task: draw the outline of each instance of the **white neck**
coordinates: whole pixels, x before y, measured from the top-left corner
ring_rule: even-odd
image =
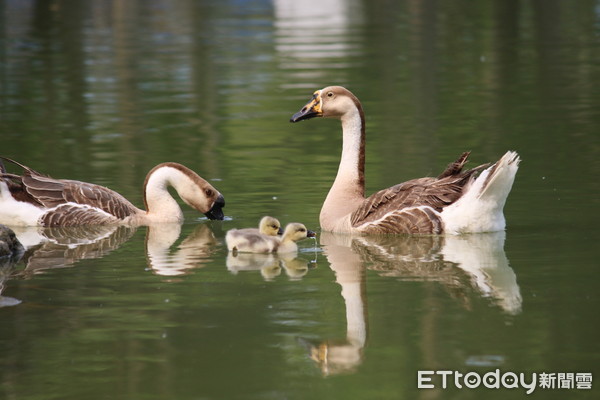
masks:
[[[190,179],[184,174],[175,168],[165,167],[156,170],[148,179],[145,189],[145,195],[147,206],[146,217],[153,222],[183,222],[183,213],[178,203],[171,195],[168,190],[168,186],[173,186],[178,193],[181,189],[181,182]]]
[[[364,151],[363,122],[359,110],[354,107],[341,118],[343,134],[343,145],[341,158],[336,178],[329,192],[321,210],[320,219],[321,227],[326,230],[335,230],[334,225],[342,218],[355,210],[364,199],[364,165],[361,165],[361,157],[364,161],[364,154],[360,153]]]

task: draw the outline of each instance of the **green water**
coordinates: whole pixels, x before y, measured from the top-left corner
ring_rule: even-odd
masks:
[[[1,269],[0,328],[0,399],[435,399],[598,398],[600,303],[597,252],[600,194],[600,10],[599,1],[302,1],[64,1],[0,1],[0,153],[55,177],[84,180],[108,186],[142,206],[141,185],[148,170],[162,161],[177,161],[193,169],[219,189],[226,198],[226,221],[209,221],[183,205],[186,222],[182,227],[17,232],[30,249],[22,261]],[[297,259],[228,257],[223,237],[230,228],[254,226],[262,215],[274,215],[284,222],[299,221],[318,231],[318,212],[337,170],[341,143],[339,121],[314,120],[292,125],[287,121],[317,90],[332,83],[347,86],[361,99],[367,118],[367,193],[416,177],[437,174],[464,150],[471,150],[472,166],[495,160],[507,150],[517,150],[523,159],[505,209],[507,232],[447,238],[351,238],[319,232],[317,241],[303,241]],[[417,389],[418,370],[446,370],[484,374],[495,370],[525,373],[593,373],[592,389],[537,389],[528,397],[524,389],[442,388],[438,375],[435,389]]]

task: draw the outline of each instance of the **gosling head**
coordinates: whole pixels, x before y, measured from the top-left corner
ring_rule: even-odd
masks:
[[[276,218],[269,216],[264,216],[260,221],[259,225],[259,229],[260,233],[270,236],[275,236],[283,234],[283,229],[281,227],[280,223]]]
[[[336,118],[341,119],[347,114],[357,110],[362,113],[362,107],[358,99],[346,88],[339,86],[328,86],[328,87],[315,91],[310,101],[298,112],[291,117],[290,122],[295,122],[316,117]]]
[[[298,223],[289,223],[286,227],[283,234],[283,240],[286,241],[290,240],[296,242],[307,238],[316,237],[316,233],[313,231],[307,229],[304,224]]]

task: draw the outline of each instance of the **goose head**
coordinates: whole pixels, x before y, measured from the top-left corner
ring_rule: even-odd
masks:
[[[186,204],[202,213],[210,220],[224,220],[224,214],[222,209],[225,205],[225,200],[221,193],[208,182],[190,170],[189,172],[193,173],[189,175],[191,182],[178,191],[181,198]]]
[[[363,111],[359,101],[350,91],[343,87],[339,86],[329,86],[319,90],[315,91],[310,101],[299,111],[291,117],[290,122],[295,122],[316,117],[335,118],[343,120],[344,116],[357,110]]]
[[[283,229],[281,227],[280,223],[276,218],[269,216],[264,216],[260,221],[259,225],[259,229],[260,233],[270,236],[275,236],[283,234]]]
[[[208,182],[193,171],[186,167],[180,164],[172,162],[166,162],[158,165],[151,170],[146,177],[145,188],[145,202],[148,212],[157,212],[151,209],[153,205],[160,209],[161,204],[160,200],[156,203],[155,198],[165,197],[166,187],[170,185],[174,188],[180,197],[186,204],[202,213],[210,220],[224,220],[224,215],[222,209],[225,205],[225,200],[221,193]]]
[[[307,238],[316,237],[316,233],[313,231],[307,229],[304,224],[298,223],[289,223],[286,227],[283,234],[283,241],[290,241],[290,240],[294,242],[302,240]]]

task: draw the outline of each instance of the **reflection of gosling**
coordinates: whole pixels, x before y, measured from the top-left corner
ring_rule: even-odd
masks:
[[[270,253],[257,254],[255,253],[237,253],[231,252],[227,255],[226,262],[227,268],[231,273],[236,274],[241,271],[251,271],[260,270],[261,274],[266,281],[270,281],[281,274],[281,269],[278,256]]]
[[[287,274],[289,278],[293,280],[297,280],[301,278],[306,275],[311,267],[316,267],[313,265],[309,266],[309,262],[302,258],[286,258],[281,258],[281,263]]]
[[[266,266],[261,268],[260,271],[265,281],[271,281],[275,278],[281,274],[281,269],[280,265],[277,263],[270,266]]]
[[[285,253],[297,251],[297,246],[295,242],[310,237],[315,237],[315,233],[307,229],[303,224],[297,223],[291,223],[287,225],[281,238],[274,236],[269,236],[259,233],[246,233],[241,235],[237,235],[236,230],[228,232],[226,236],[227,245],[229,250],[234,252],[267,253],[275,252],[280,253]]]
[[[298,338],[299,342],[305,347],[308,352],[309,357],[316,362],[321,371],[325,376],[336,375],[355,372],[358,367],[363,363],[363,345],[347,339],[343,340],[339,340],[325,341],[317,344],[302,338]]]

